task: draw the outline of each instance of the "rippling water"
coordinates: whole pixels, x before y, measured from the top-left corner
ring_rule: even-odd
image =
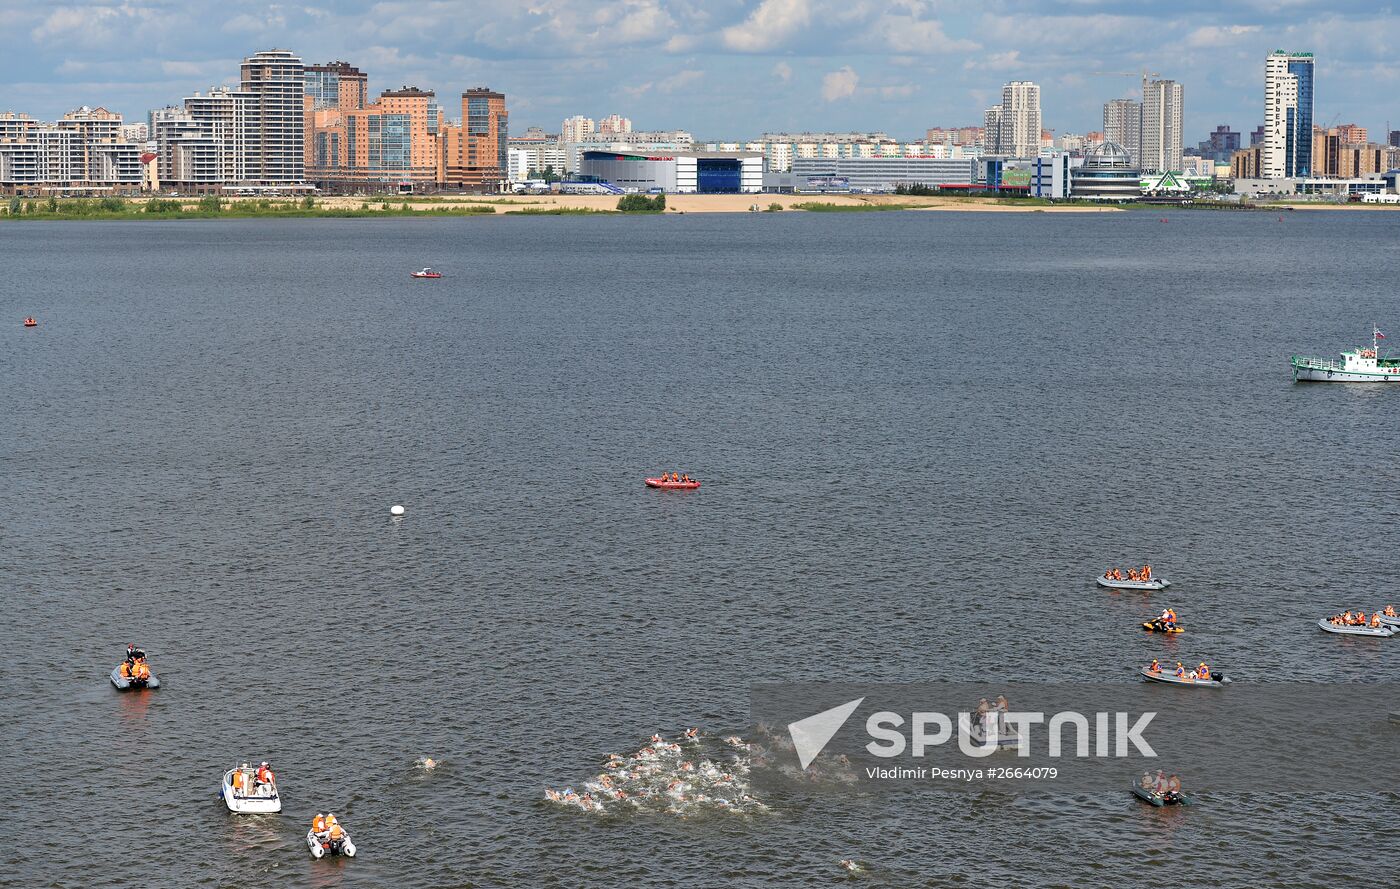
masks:
[[[653,731],[745,732],[751,680],[1060,679],[1086,669],[1124,677],[1155,654],[1210,658],[1239,678],[1396,679],[1394,642],[1328,637],[1315,618],[1394,597],[1397,387],[1294,386],[1286,359],[1360,344],[1372,320],[1400,329],[1396,218],[1386,213],[1032,215],[796,214],[646,218],[29,223],[0,226],[0,505],[0,562],[9,653],[0,734],[10,760],[0,884],[172,886],[806,885],[850,878],[835,861],[859,858],[874,884],[1125,885],[1142,882],[1335,886],[1354,878],[1358,854],[1395,844],[1397,798],[1211,797],[1191,811],[1147,810],[1129,797],[983,793],[789,799],[758,819],[596,818],[546,805],[542,789],[582,781],[609,751],[635,750]],[[222,770],[252,757],[272,759],[287,805],[281,817],[232,818],[215,797]],[[1091,581],[1104,566],[1148,560],[1176,582],[1169,597],[1102,593]],[[312,814],[335,809],[361,848],[356,860],[311,862],[301,839]],[[164,688],[148,695],[117,695],[105,679],[128,640],[147,646]],[[1145,636],[1136,623],[1168,601],[1191,630],[1178,641]],[[696,473],[706,485],[690,494],[644,490],[640,478],[664,468]],[[432,283],[406,277],[425,263],[450,276]]]

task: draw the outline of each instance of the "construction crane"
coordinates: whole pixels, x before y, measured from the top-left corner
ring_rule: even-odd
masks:
[[[1092,76],[1120,76],[1136,78],[1141,77],[1141,97],[1145,102],[1146,88],[1150,78],[1162,76],[1156,72],[1147,71],[1145,68],[1139,72],[1108,72],[1100,71],[1092,72]]]

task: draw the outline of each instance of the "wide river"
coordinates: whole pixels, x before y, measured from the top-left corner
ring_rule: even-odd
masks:
[[[747,735],[752,681],[1121,678],[1155,655],[1212,658],[1243,680],[1296,675],[1329,682],[1396,678],[1396,643],[1323,635],[1317,617],[1397,597],[1400,387],[1293,384],[1287,359],[1369,343],[1371,321],[1400,335],[1400,216],[1382,212],[1035,214],[881,213],[14,224],[0,225],[0,635],[7,651],[0,737],[6,756],[3,886],[804,886],[848,879],[837,860],[856,858],[876,885],[1332,885],[1393,873],[1400,795],[1282,800],[1201,793],[1196,808],[1152,811],[1126,794],[913,795],[897,800],[813,795],[752,816],[593,815],[543,801],[545,787],[581,786],[610,751],[633,752],[654,732]],[[282,816],[233,817],[215,797],[220,774],[236,761],[271,759],[286,802]],[[1146,561],[1176,580],[1171,596],[1109,595],[1092,584],[1102,568]],[[312,814],[336,810],[361,849],[356,860],[311,861],[302,838]],[[149,649],[162,689],[122,695],[106,679],[129,640]],[[1169,601],[1192,629],[1179,643],[1140,632],[1137,622]],[[665,468],[699,475],[705,487],[689,495],[645,489],[641,479]],[[409,279],[424,264],[445,272],[438,282]]]

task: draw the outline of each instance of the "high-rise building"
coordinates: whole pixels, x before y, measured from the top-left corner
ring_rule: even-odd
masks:
[[[1249,146],[1252,147],[1262,145],[1265,140],[1265,129],[1262,124],[1251,131]]]
[[[560,137],[562,142],[583,142],[595,133],[596,129],[595,122],[591,119],[580,115],[565,119],[561,125]]]
[[[1263,148],[1261,165],[1263,178],[1304,178],[1312,175],[1312,136],[1314,73],[1314,56],[1310,53],[1290,53],[1279,50],[1267,56],[1265,72],[1265,115]]]
[[[1142,108],[1141,155],[1137,162],[1142,172],[1181,171],[1184,141],[1183,124],[1183,104],[1184,92],[1181,84],[1170,79],[1148,82]]]
[[[461,125],[444,127],[442,141],[444,181],[449,187],[476,190],[497,190],[508,176],[508,117],[504,95],[485,88],[475,88],[461,94]]]
[[[342,61],[336,61],[323,65],[305,65],[305,92],[310,101],[312,111],[330,109],[349,111],[364,108],[368,101],[368,82],[367,75],[354,66]]]
[[[1116,143],[1127,152],[1133,165],[1138,165],[1141,160],[1141,142],[1142,104],[1131,99],[1124,98],[1108,101],[1103,107],[1103,130],[1105,140]]]
[[[1028,81],[1014,81],[1004,85],[998,123],[997,153],[1020,158],[1038,157],[1041,144],[1042,122],[1040,99],[1040,87],[1036,83]]]
[[[630,119],[613,114],[598,121],[597,133],[604,136],[624,134],[632,132],[632,123]]]
[[[1001,129],[1002,105],[997,105],[987,108],[984,112],[984,119],[982,144],[984,152],[989,155],[1003,154],[1000,143]]]
[[[240,91],[251,97],[252,113],[245,115],[244,159],[244,179],[268,185],[300,184],[305,179],[305,132],[304,128],[306,79],[303,62],[293,52],[274,49],[255,53],[242,62]]]
[[[1388,144],[1391,146],[1395,146],[1400,147],[1400,130],[1390,130],[1388,136]]]
[[[363,107],[340,110],[328,108],[315,112],[309,143],[308,179],[330,189],[371,189],[401,191],[433,190],[442,177],[439,139],[444,117],[433,92],[407,86],[397,90],[385,90],[376,101]]]

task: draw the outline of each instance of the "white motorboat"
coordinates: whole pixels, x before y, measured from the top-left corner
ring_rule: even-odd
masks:
[[[1147,581],[1135,580],[1121,580],[1113,579],[1100,575],[1097,579],[1097,583],[1101,586],[1114,589],[1145,590],[1161,590],[1170,585],[1170,581],[1163,578],[1156,578]]]
[[[1358,625],[1333,624],[1326,618],[1317,620],[1319,628],[1327,632],[1337,634],[1380,637],[1385,638],[1395,634],[1396,628],[1392,626],[1371,627]]]
[[[308,829],[306,840],[309,850],[314,858],[319,859],[327,855],[342,855],[346,857],[354,857],[357,849],[346,832],[339,841],[318,838],[312,829]]]
[[[220,790],[222,798],[231,812],[242,814],[273,814],[281,811],[281,800],[274,781],[270,783],[259,784],[255,782],[256,769],[240,767],[228,770],[223,776]]]
[[[1347,382],[1400,382],[1400,358],[1380,354],[1378,342],[1386,336],[1373,324],[1373,342],[1370,348],[1359,348],[1340,353],[1340,360],[1301,356],[1293,356],[1290,360],[1295,381]]]

